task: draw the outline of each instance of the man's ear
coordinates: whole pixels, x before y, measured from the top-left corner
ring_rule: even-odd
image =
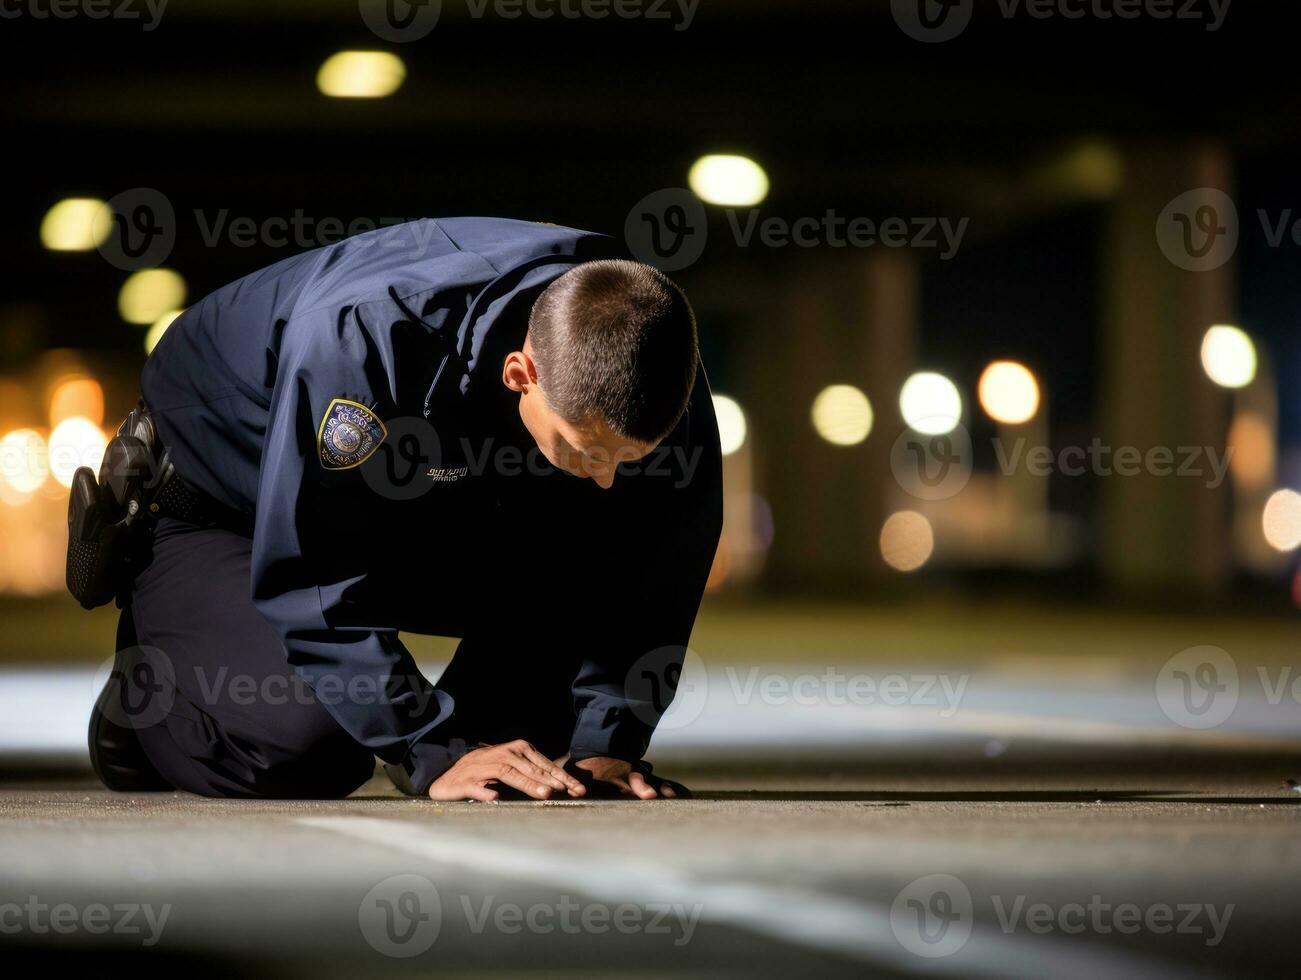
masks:
[[[502,376],[503,384],[512,391],[522,393],[526,391],[529,386],[537,384],[537,375],[536,368],[529,354],[521,349],[508,354],[503,363]]]

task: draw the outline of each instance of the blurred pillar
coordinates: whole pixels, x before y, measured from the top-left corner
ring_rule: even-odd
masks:
[[[857,354],[866,380],[865,388],[875,412],[875,424],[862,456],[866,479],[862,501],[863,512],[870,517],[860,544],[873,572],[894,577],[881,558],[879,540],[881,527],[902,492],[892,473],[890,460],[893,443],[906,429],[899,407],[899,392],[916,363],[916,340],[920,317],[920,272],[915,254],[908,250],[870,250],[859,269],[862,328]]]
[[[897,406],[898,391],[912,363],[917,315],[917,275],[915,258],[903,251],[877,248],[862,252],[831,252],[794,256],[785,270],[777,317],[784,328],[769,335],[776,341],[757,366],[762,395],[753,409],[763,431],[771,434],[758,465],[773,509],[776,532],[767,572],[772,581],[800,588],[849,588],[884,570],[879,553],[879,535],[887,506],[895,492],[889,464],[891,445],[903,429]],[[874,427],[865,442],[856,446],[833,446],[816,435],[811,422],[812,401],[825,386],[838,383],[853,384],[866,392],[875,413]]]
[[[1164,446],[1178,452],[1180,447],[1225,447],[1228,406],[1226,393],[1206,379],[1200,364],[1200,346],[1205,330],[1215,322],[1234,322],[1233,262],[1172,261],[1168,235],[1164,252],[1158,241],[1158,219],[1178,197],[1196,189],[1215,188],[1231,194],[1231,167],[1226,151],[1214,146],[1133,147],[1127,157],[1125,187],[1111,208],[1104,237],[1103,380],[1100,390],[1101,443],[1109,448],[1135,447],[1143,453]],[[1142,466],[1138,476],[1101,476],[1103,512],[1099,553],[1105,576],[1116,587],[1144,591],[1172,588],[1216,589],[1228,575],[1229,488],[1207,489],[1208,477],[1155,475]],[[1198,212],[1211,196],[1193,194],[1180,208],[1194,236],[1203,236]],[[1194,254],[1205,244],[1204,238],[1193,237]],[[1203,451],[1197,465],[1209,468]],[[1217,224],[1228,216],[1215,214]]]

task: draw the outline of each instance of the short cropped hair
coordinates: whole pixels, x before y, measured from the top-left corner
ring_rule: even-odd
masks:
[[[623,437],[644,443],[657,443],[674,429],[687,407],[697,372],[698,344],[695,316],[683,293],[663,274],[650,266],[626,260],[599,260],[578,265],[552,282],[533,304],[528,329],[541,389],[550,407],[572,424],[601,420]]]

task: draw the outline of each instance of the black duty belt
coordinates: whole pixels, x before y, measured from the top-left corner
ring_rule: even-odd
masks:
[[[85,609],[95,608],[115,599],[123,605],[145,546],[158,519],[171,518],[193,524],[227,526],[242,519],[227,508],[185,483],[176,471],[144,401],[128,415],[107,447],[98,475],[88,467],[79,467],[73,477],[68,513],[69,535],[66,575],[68,589]]]

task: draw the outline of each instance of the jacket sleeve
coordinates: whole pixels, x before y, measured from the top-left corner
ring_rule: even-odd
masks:
[[[329,310],[290,319],[282,332],[258,485],[252,560],[252,588],[255,605],[283,637],[289,661],[311,686],[326,710],[356,739],[387,762],[403,766],[416,790],[421,792],[467,750],[465,743],[445,735],[453,707],[450,697],[424,678],[394,629],[369,621],[365,599],[378,545],[377,502],[358,469],[329,469],[322,463],[317,434],[334,399],[346,399],[370,408],[380,421],[394,413],[389,374],[355,310]]]
[[[585,556],[583,573],[593,615],[585,617],[582,664],[573,684],[577,721],[569,752],[574,760],[602,755],[634,762],[644,757],[655,728],[671,704],[698,609],[717,548],[722,526],[722,472],[718,433],[708,386],[701,372],[688,411],[677,429],[623,486],[629,492],[619,499],[613,490],[601,493],[601,504],[611,504],[602,534],[603,546]]]

